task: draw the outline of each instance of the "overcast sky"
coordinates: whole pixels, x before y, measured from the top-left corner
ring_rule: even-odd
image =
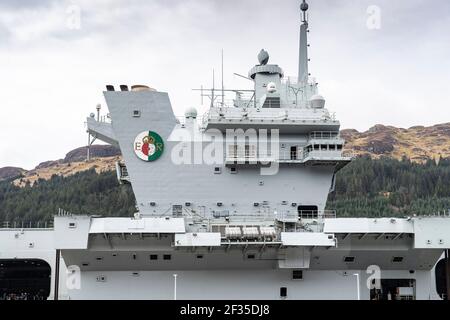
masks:
[[[106,84],[146,84],[169,93],[175,111],[179,116],[191,105],[199,108],[200,97],[190,89],[201,85],[210,86],[212,69],[216,68],[219,79],[221,48],[225,53],[225,83],[228,88],[247,86],[247,81],[233,76],[233,72],[244,74],[257,62],[256,57],[262,47],[269,51],[272,63],[277,63],[285,70],[285,74],[297,76],[299,0],[268,1],[258,0],[98,0],[49,1],[45,0],[0,0],[0,167],[11,165],[31,169],[42,161],[62,158],[67,151],[86,144],[85,117],[95,110],[95,105],[100,102],[106,109],[102,92]],[[448,35],[450,28],[450,0],[310,0],[310,72],[318,79],[320,92],[327,98],[327,106],[342,121],[342,127],[366,130],[377,123],[406,127],[417,125],[431,125],[450,121],[450,43]],[[379,30],[376,10],[368,7],[374,5],[380,10]]]

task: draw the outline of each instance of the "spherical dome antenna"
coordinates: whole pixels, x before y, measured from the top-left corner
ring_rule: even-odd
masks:
[[[269,82],[271,83],[267,84],[267,92],[270,93],[275,93],[277,90],[276,84],[273,82]]]
[[[309,9],[309,5],[305,2],[307,1],[303,1],[300,6],[300,9],[305,12]]]
[[[196,119],[198,114],[196,108],[193,107],[191,108],[186,109],[185,114],[185,118],[188,119]]]
[[[270,57],[268,52],[263,49],[262,49],[258,55],[258,58],[260,65],[267,65],[268,62]]]
[[[325,107],[325,103],[326,101],[324,97],[320,95],[315,95],[310,98],[311,106],[311,107],[317,109],[322,109]]]

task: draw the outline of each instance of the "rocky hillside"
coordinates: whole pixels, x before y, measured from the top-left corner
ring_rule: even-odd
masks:
[[[93,169],[98,173],[114,170],[115,164],[120,158],[120,150],[111,146],[105,145],[93,145],[90,150],[92,160],[86,163],[87,147],[78,148],[67,153],[64,159],[55,160],[43,162],[37,166],[33,170],[27,171],[21,168],[10,167],[0,168],[0,180],[12,180],[16,186],[24,187],[28,184],[32,185],[39,179],[49,180],[54,175],[66,177],[81,172]]]
[[[413,162],[422,163],[429,159],[450,158],[450,122],[429,127],[418,126],[406,129],[389,126],[377,125],[364,132],[359,132],[353,129],[342,130],[342,136],[347,141],[346,149],[355,153],[360,156],[367,155],[375,159],[385,156],[390,158],[401,159],[405,156]],[[114,170],[116,161],[120,160],[120,151],[112,146],[100,145],[91,146],[91,161],[86,162],[87,151],[85,146],[68,152],[64,159],[44,162],[38,165],[35,169],[28,171],[20,168],[10,167],[0,168],[0,180],[13,180],[14,184],[22,187],[28,184],[32,185],[39,179],[49,180],[53,175],[68,176],[94,168],[98,172],[102,172]]]
[[[0,181],[3,180],[13,179],[14,178],[20,176],[26,172],[24,169],[16,167],[3,167],[5,168],[0,168]]]
[[[100,158],[120,156],[120,150],[112,146],[108,145],[92,145],[90,148],[91,157],[96,158]],[[62,161],[65,163],[85,161],[87,156],[87,147],[81,147],[67,153],[66,157]]]
[[[393,127],[391,126],[377,125],[364,132],[359,132],[353,129],[343,130],[342,135],[347,142],[346,149],[351,150],[358,155],[368,155],[374,158],[379,158],[383,156],[399,159],[406,157],[415,162],[423,162],[429,159],[450,158],[450,122],[429,127],[418,126],[407,129]]]

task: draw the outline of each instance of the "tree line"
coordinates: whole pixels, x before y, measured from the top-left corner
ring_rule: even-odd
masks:
[[[335,191],[329,195],[327,208],[337,210],[338,217],[371,217],[429,215],[450,210],[450,159],[442,159],[438,162],[430,160],[422,164],[410,162],[407,158],[400,161],[389,158],[374,160],[368,157],[362,157],[352,162],[337,174]],[[24,221],[28,222],[51,221],[60,208],[76,214],[111,216],[132,216],[136,210],[136,201],[130,185],[119,185],[114,171],[99,174],[93,169],[67,177],[55,176],[48,180],[39,180],[32,186],[28,184],[21,188],[8,181],[0,181],[0,221]]]
[[[337,175],[335,192],[331,193],[328,200],[328,208],[337,210],[339,216],[367,216],[371,217],[384,216],[403,216],[426,215],[449,212],[450,208],[450,159],[430,160],[424,163],[414,163],[405,158],[400,161],[390,158],[383,158],[375,161],[369,157],[359,158],[343,169]]]
[[[131,216],[136,211],[134,195],[129,185],[119,185],[115,171],[97,174],[94,168],[68,177],[63,177],[55,175],[48,180],[39,179],[33,186],[28,184],[22,188],[15,186],[9,181],[0,181],[0,221],[51,221],[60,208],[75,214],[80,214],[110,216]]]

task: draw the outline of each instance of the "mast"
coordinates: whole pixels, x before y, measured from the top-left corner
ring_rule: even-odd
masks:
[[[308,26],[307,11],[309,7],[305,0],[299,5],[302,12],[302,19],[300,29],[300,33],[299,56],[299,60],[298,83],[307,83],[309,75],[308,66],[308,45],[307,38]]]
[[[221,66],[222,88],[222,107],[224,107],[224,52],[222,48],[221,55]]]

